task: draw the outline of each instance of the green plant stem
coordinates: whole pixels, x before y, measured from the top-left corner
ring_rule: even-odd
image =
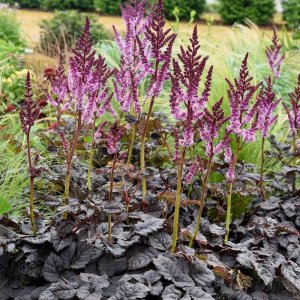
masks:
[[[30,188],[29,203],[30,217],[32,228],[33,234],[35,235],[37,234],[37,230],[35,222],[34,209],[34,175],[33,177],[31,173],[32,171],[32,162],[31,158],[30,141],[30,129],[29,129],[26,135],[27,147],[27,153],[29,169],[30,179]]]
[[[264,189],[264,182],[263,178],[264,174],[264,167],[265,157],[264,153],[265,149],[265,139],[263,136],[262,140],[261,149],[261,163],[260,176],[260,180],[259,185],[261,189],[262,195],[264,200],[266,200]]]
[[[127,165],[130,165],[132,160],[132,156],[134,145],[136,133],[136,124],[134,124],[132,128],[132,132],[130,144],[129,150],[128,152]]]
[[[89,155],[89,162],[88,173],[87,184],[89,192],[91,192],[92,188],[92,179],[91,181],[93,165],[94,152],[94,148],[95,140],[94,142],[95,137],[96,125],[96,115],[94,115],[93,125],[92,130],[92,138],[90,146]]]
[[[231,220],[231,215],[232,197],[232,192],[234,180],[233,180],[229,183],[228,192],[227,206],[226,215],[226,223],[225,227],[226,231],[225,238],[225,243],[227,243],[229,239],[229,235]],[[235,171],[237,162],[240,149],[240,137],[237,137],[236,151],[235,152],[234,163],[233,168],[235,173]]]
[[[70,187],[71,173],[72,160],[75,152],[79,137],[81,128],[81,120],[82,116],[80,111],[78,115],[77,126],[73,142],[71,144],[71,148],[67,155],[66,170],[65,189],[65,193],[64,198],[65,204],[68,204],[70,195],[69,194]],[[66,213],[65,216],[63,217],[66,217]]]
[[[296,162],[297,152],[297,146],[296,137],[296,133],[293,133],[293,142],[292,140],[293,146],[293,156],[292,165],[296,167],[297,166]],[[295,172],[295,175],[293,176],[295,176],[293,184],[293,191],[297,190],[296,189],[296,178],[297,174]]]
[[[196,226],[192,237],[189,244],[189,247],[193,247],[194,240],[196,239],[198,232],[200,228],[202,213],[203,213],[204,203],[206,195],[207,190],[207,186],[211,170],[212,164],[213,155],[211,155],[208,163],[207,170],[202,187],[202,189],[200,201],[200,205],[197,218]]]
[[[296,133],[293,133],[293,150],[294,154],[293,152],[294,156],[294,166],[296,166],[296,160],[297,148],[296,137]]]
[[[152,96],[150,103],[150,105],[148,111],[147,116],[143,130],[141,139],[141,143],[140,148],[141,146],[140,153],[140,166],[141,172],[145,172],[145,146],[147,131],[149,124],[150,119],[154,104],[155,98],[155,96]],[[142,177],[142,205],[143,203],[144,205],[147,192],[147,187],[146,178]],[[159,62],[160,61],[156,60],[154,78],[153,76],[154,83],[157,79],[157,77]]]
[[[111,172],[110,184],[109,195],[109,203],[113,202],[112,201],[112,198],[114,182],[114,175],[116,163],[117,157],[117,153],[114,154],[112,169]],[[111,213],[109,213],[108,216],[108,237],[109,241],[111,241],[112,233],[112,220]]]
[[[184,147],[183,150],[181,157],[180,163],[178,167],[177,186],[176,196],[175,207],[174,217],[173,226],[173,231],[171,247],[170,251],[174,254],[176,246],[178,237],[179,219],[180,204],[181,200],[182,184],[182,176],[185,159],[186,151],[186,147]]]

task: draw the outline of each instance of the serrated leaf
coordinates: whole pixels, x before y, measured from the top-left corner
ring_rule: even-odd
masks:
[[[163,231],[161,231],[159,232],[154,234],[150,236],[149,241],[150,245],[155,248],[162,251],[165,251],[169,249],[171,244],[171,238],[169,234]]]
[[[265,285],[268,285],[273,282],[275,275],[275,268],[271,261],[269,260],[267,260],[259,264],[258,262],[254,263],[254,266],[256,271],[258,275],[263,281]]]
[[[281,266],[281,272],[283,277],[287,280],[300,292],[300,268],[298,265],[291,261],[290,261],[283,263]]]
[[[126,251],[126,249],[122,247],[118,244],[111,244],[104,242],[106,250],[108,250],[106,251],[110,253],[115,257],[120,257],[124,255]]]
[[[80,275],[80,279],[85,282],[90,284],[94,289],[101,289],[105,288],[109,286],[109,283],[107,275],[100,276],[92,274],[85,273],[81,273]]]
[[[73,259],[75,255],[76,249],[76,243],[74,242],[72,242],[70,246],[63,250],[60,256],[66,268],[69,268],[71,266]]]
[[[139,223],[135,224],[134,229],[136,233],[142,236],[147,236],[151,233],[156,232],[161,229],[162,229],[164,222],[164,220],[162,219],[157,218],[153,217],[150,217],[143,222],[137,222]]]
[[[98,270],[99,270],[101,274],[106,274],[109,276],[113,276],[121,273],[127,269],[127,258],[125,257],[117,259],[112,258],[112,256],[110,255],[103,255],[98,261]]]
[[[199,287],[193,286],[195,287],[190,287],[184,288],[189,294],[193,300],[214,300],[214,298],[210,295],[204,291]]]
[[[151,284],[152,284],[158,281],[159,279],[160,281],[161,275],[159,273],[153,270],[150,270],[146,272],[143,275],[143,279],[150,283]]]
[[[134,252],[133,256],[128,260],[128,270],[135,270],[140,269],[146,267],[151,263],[153,258],[157,255],[157,250],[151,247],[143,249],[141,252],[135,254]]]
[[[83,241],[80,241],[77,245],[76,249],[76,253],[72,261],[72,263],[71,268],[76,269],[84,268],[94,257],[95,254],[93,246]]]
[[[115,295],[109,298],[109,300],[125,300],[123,299],[130,300],[141,299],[145,299],[149,292],[149,288],[143,284],[139,282],[135,283],[127,282],[121,282],[118,286]]]
[[[187,274],[182,273],[176,262],[167,257],[161,255],[157,258],[153,260],[154,264],[156,267],[159,274],[163,276],[166,280],[170,280],[171,281],[178,287],[183,287],[192,286],[195,284],[191,277]]]
[[[176,289],[175,285],[172,284],[172,285],[167,286],[164,290],[162,294],[162,300],[179,300],[183,298],[181,298],[182,292],[180,290]]]
[[[152,285],[150,284],[149,288],[150,290],[150,294],[154,296],[159,296],[163,290],[163,286],[161,282],[156,282],[156,283]]]
[[[58,282],[60,279],[60,275],[64,268],[64,264],[61,258],[55,254],[53,253],[51,253],[48,257],[43,268],[42,273],[44,278],[48,281],[52,283]]]
[[[211,284],[215,279],[214,273],[208,268],[206,263],[200,260],[196,259],[195,259],[192,264],[190,268],[189,275],[193,278],[197,285],[204,287],[210,286]]]
[[[58,252],[62,250],[68,246],[70,246],[74,238],[71,235],[64,238],[61,238],[57,232],[56,229],[52,228],[51,231],[51,241],[56,251]]]
[[[60,281],[56,283],[52,283],[50,287],[48,288],[40,295],[39,300],[55,300],[62,299],[69,300],[74,299],[75,296],[77,291],[78,283],[67,283],[62,280],[60,280]]]

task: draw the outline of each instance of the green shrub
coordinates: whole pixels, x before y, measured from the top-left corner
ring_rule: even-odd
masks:
[[[17,4],[19,7],[24,8],[28,8],[30,9],[35,8],[39,8],[40,6],[40,0],[1,0],[2,3],[5,3],[13,6],[13,5]]]
[[[0,11],[0,40],[1,40],[12,43],[15,45],[19,46],[24,44],[24,42],[21,37],[21,33],[19,24],[16,19],[15,14],[13,11],[5,10],[7,9],[3,9],[1,10]]]
[[[82,31],[82,28],[85,22],[85,19],[87,15],[73,10],[67,11],[56,12],[53,18],[49,20],[43,20],[40,26],[41,30],[40,47],[43,52],[48,55],[52,56],[57,55],[60,51],[64,52],[64,51],[69,49],[73,46],[74,42],[79,36]],[[97,23],[96,16],[89,16],[91,23],[91,33],[94,41],[97,41],[109,38],[108,34],[105,30],[102,25]]]
[[[292,29],[294,29],[294,30],[300,27],[300,1],[298,0],[284,0],[282,1],[283,11],[283,16],[284,20],[288,22],[288,26]]]
[[[68,10],[73,9],[83,11],[93,11],[94,9],[94,5],[93,0],[39,0],[40,2],[40,8],[44,10]]]
[[[114,1],[110,0],[94,0],[94,5],[97,10],[102,14],[115,15],[120,15],[120,9],[119,7],[121,2],[122,4],[126,1],[122,0],[118,0]]]
[[[220,0],[219,12],[224,23],[229,24],[240,23],[244,23],[246,19],[250,19],[253,22],[258,25],[263,25],[267,24],[272,21],[273,16],[275,12],[275,5],[274,0]]]
[[[191,11],[196,11],[197,16],[198,16],[203,13],[206,6],[206,0],[188,0],[190,1],[182,0],[167,0],[169,1],[164,1],[164,6],[165,14],[167,19],[174,19],[174,16],[173,11],[176,6],[179,10],[179,14],[178,15],[181,20],[189,20],[190,18]]]
[[[179,15],[178,13],[179,18],[185,20],[189,20],[191,11],[196,11],[197,15],[201,14],[204,10],[206,5],[206,0],[169,0],[164,2],[164,9],[165,15],[167,19],[174,19],[175,17],[173,13],[174,8],[177,7],[179,10]],[[119,6],[125,2],[125,0],[119,0],[115,1],[109,0],[94,0],[95,8],[100,11],[100,13],[104,14],[113,15],[120,15],[120,10]],[[156,1],[148,1],[153,3]]]

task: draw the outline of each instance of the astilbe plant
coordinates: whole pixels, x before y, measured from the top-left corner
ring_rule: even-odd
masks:
[[[258,126],[261,132],[262,137],[261,148],[261,156],[260,179],[259,183],[263,197],[265,200],[264,184],[263,175],[264,177],[265,144],[268,137],[271,126],[273,125],[277,118],[277,116],[273,116],[276,108],[281,100],[275,100],[276,96],[273,90],[273,86],[276,81],[280,76],[281,69],[285,54],[282,55],[280,54],[282,46],[280,45],[275,28],[274,27],[272,41],[272,45],[266,49],[266,54],[268,63],[272,73],[272,78],[270,75],[265,82],[266,87],[263,87],[260,92],[258,97],[259,105]]]
[[[250,82],[254,79],[249,75],[248,64],[248,52],[242,62],[239,74],[239,78],[234,80],[234,83],[227,79],[226,80],[229,86],[228,95],[230,111],[229,123],[226,129],[225,136],[219,147],[224,147],[226,153],[228,154],[224,157],[229,161],[229,169],[227,173],[228,189],[227,209],[226,216],[226,229],[225,242],[228,242],[231,219],[231,208],[232,192],[235,175],[235,171],[239,154],[244,144],[248,142],[253,142],[255,139],[255,134],[258,129],[258,111],[259,101],[256,100],[254,104],[251,107],[251,101],[256,92],[261,85],[261,83],[254,85]],[[231,136],[235,138],[236,146],[234,153],[230,154],[229,145]]]
[[[106,86],[106,82],[111,75],[111,73],[101,56],[96,57],[95,51],[92,48],[92,40],[90,34],[90,23],[88,17],[82,34],[77,42],[69,61],[69,65],[68,76],[66,74],[62,57],[61,57],[56,77],[51,82],[50,87],[49,100],[56,109],[57,113],[58,123],[61,123],[62,108],[66,109],[72,112],[76,119],[76,126],[74,136],[68,140],[65,136],[63,132],[59,131],[64,147],[66,159],[65,202],[68,203],[70,190],[71,170],[73,158],[75,153],[78,141],[84,125],[92,126],[93,135],[90,150],[90,160],[93,160],[93,150],[96,118],[102,115],[107,111],[114,112],[111,102],[112,95]],[[88,184],[90,190],[91,188],[91,176],[92,162],[89,163]]]
[[[149,6],[146,0],[140,1],[135,0],[127,2],[124,6],[121,6],[122,15],[126,28],[126,32],[123,39],[117,30],[114,26],[115,40],[120,52],[120,64],[114,73],[114,89],[116,98],[120,105],[121,113],[133,115],[135,119],[140,115],[142,109],[140,104],[139,85],[145,80],[147,76],[152,74],[151,64],[149,63],[150,57],[150,44],[145,36],[146,26],[149,26],[151,21],[152,15],[147,13]],[[136,136],[137,126],[135,121],[132,126],[132,133],[130,145],[128,151],[127,163],[130,164],[132,159],[132,154]],[[139,48],[138,43],[140,43],[143,50],[142,52]]]
[[[261,150],[261,157],[260,180],[260,189],[261,187],[263,197],[265,198],[264,188],[263,183],[264,169],[265,155],[264,157],[266,139],[268,138],[271,126],[274,124],[278,116],[273,114],[276,108],[281,100],[281,99],[276,100],[276,96],[273,90],[273,83],[270,75],[266,81],[266,87],[262,87],[260,92],[257,98],[259,104],[258,119],[258,128],[261,132],[262,137]]]
[[[213,69],[211,66],[207,74],[205,86],[203,91],[199,96],[198,93],[201,77],[202,78],[208,57],[202,57],[199,53],[200,48],[197,31],[196,26],[190,39],[190,44],[187,49],[181,48],[178,55],[179,61],[173,59],[173,73],[171,76],[172,85],[171,89],[170,102],[171,112],[174,118],[179,122],[182,135],[181,139],[178,135],[180,133],[175,131],[175,151],[174,160],[177,164],[178,171],[177,178],[177,186],[175,207],[173,227],[173,234],[171,248],[171,252],[175,251],[178,235],[179,215],[182,187],[182,177],[186,154],[187,149],[194,144],[194,134],[198,127],[198,123],[204,114],[210,91]]]
[[[30,219],[34,236],[37,232],[37,228],[35,223],[34,208],[34,182],[35,178],[39,176],[42,170],[36,166],[39,160],[39,156],[37,154],[34,159],[32,156],[30,142],[30,133],[31,129],[34,125],[40,114],[40,108],[38,104],[33,101],[33,97],[31,83],[30,72],[28,72],[26,77],[25,98],[19,114],[20,118],[21,126],[23,131],[26,136],[27,149],[28,167],[30,182],[29,208],[30,212]]]
[[[171,61],[172,50],[176,35],[170,33],[171,29],[163,30],[166,23],[163,13],[163,0],[159,0],[154,6],[151,11],[152,17],[149,23],[145,27],[145,36],[146,38],[145,43],[149,44],[150,50],[147,49],[140,39],[138,39],[138,47],[144,62],[144,65],[149,68],[148,72],[152,73],[149,86],[145,97],[150,98],[149,108],[143,126],[140,148],[140,168],[143,173],[145,170],[145,146],[147,130],[149,125],[151,114],[152,113],[155,100],[161,93],[165,82],[169,77],[169,69]],[[142,178],[142,200],[144,204],[147,192],[147,187],[146,178]]]

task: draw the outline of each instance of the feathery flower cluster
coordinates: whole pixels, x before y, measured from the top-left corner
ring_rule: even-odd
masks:
[[[197,27],[195,26],[192,37],[190,40],[190,45],[186,50],[182,47],[179,55],[178,56],[179,60],[182,64],[182,68],[178,61],[174,59],[173,62],[173,73],[171,76],[172,87],[171,91],[170,100],[171,113],[176,120],[183,122],[184,126],[183,138],[179,141],[181,145],[187,147],[193,145],[194,141],[194,130],[199,121],[203,116],[210,92],[213,68],[210,66],[207,76],[204,90],[200,96],[198,94],[199,84],[205,68],[208,57],[203,58],[198,52],[200,48],[197,31]]]
[[[68,100],[67,96],[69,92],[68,79],[65,73],[64,61],[64,57],[61,53],[58,67],[54,75],[49,78],[50,82],[50,85],[51,93],[48,93],[48,101],[55,107],[59,110],[69,109],[70,107],[70,103]]]
[[[124,128],[119,126],[118,122],[113,123],[113,125],[109,128],[108,132],[103,131],[107,123],[105,122],[99,126],[95,135],[95,140],[98,140],[103,139],[106,141],[108,153],[110,154],[114,154],[118,152],[119,150],[119,144],[124,132]]]
[[[31,127],[34,125],[40,114],[40,107],[38,103],[34,103],[33,98],[31,83],[30,71],[27,74],[26,80],[25,93],[25,97],[24,102],[21,108],[20,114],[20,118],[22,129],[25,134],[29,134]]]
[[[146,48],[139,39],[138,43],[140,54],[145,62],[145,64],[150,65],[152,70],[150,71],[153,75],[147,92],[147,97],[158,97],[162,90],[164,82],[169,78],[169,70],[171,59],[173,45],[176,38],[176,34],[170,34],[171,28],[164,31],[164,27],[166,22],[163,13],[163,0],[158,0],[157,4],[153,8],[151,13],[152,17],[148,25],[145,26],[145,35],[146,39],[150,45],[149,53]],[[148,53],[150,54],[150,58],[154,58],[154,62],[152,62],[152,59],[146,59],[149,57]]]
[[[258,109],[259,102],[257,100],[251,109],[250,102],[255,93],[261,85],[262,83],[256,85],[252,85],[251,82],[253,78],[249,75],[248,64],[248,53],[247,53],[242,63],[239,75],[239,78],[234,80],[234,83],[227,79],[226,80],[229,86],[228,94],[229,102],[231,113],[230,120],[229,118],[230,123],[226,130],[228,134],[234,133],[238,137],[242,137],[245,142],[250,141],[254,141],[255,137],[255,132],[257,129],[257,123],[256,116]],[[247,126],[248,123],[251,126]]]
[[[185,177],[185,179],[186,183],[190,184],[192,181],[197,172],[205,172],[205,168],[204,163],[200,156],[198,154],[196,161],[195,160],[189,169]]]
[[[218,138],[221,127],[229,120],[229,117],[226,118],[224,112],[222,108],[223,99],[222,97],[219,101],[214,104],[212,108],[212,113],[205,107],[203,117],[199,120],[198,127],[199,132],[201,140],[205,143],[206,149],[206,155],[209,157],[219,152],[225,148],[221,148],[218,143],[218,145],[214,147],[214,140]],[[223,141],[222,146],[225,145]]]
[[[296,86],[294,90],[294,92],[290,93],[289,96],[291,104],[291,108],[289,108],[284,102],[283,104],[288,116],[290,127],[291,132],[295,135],[300,128],[300,73],[298,76],[298,81]]]
[[[272,40],[272,44],[271,46],[267,48],[266,53],[269,65],[272,71],[274,78],[274,79],[278,79],[280,75],[280,71],[282,63],[285,57],[285,55],[280,55],[280,50],[281,52],[282,45],[280,45],[278,36],[277,35],[275,28],[274,28]]]
[[[141,113],[138,90],[139,85],[147,76],[152,74],[151,64],[148,62],[150,58],[149,43],[145,37],[144,38],[146,27],[151,23],[151,15],[146,15],[146,11],[149,7],[146,0],[140,1],[135,0],[125,4],[123,8],[121,5],[122,16],[126,26],[126,33],[123,40],[114,26],[115,40],[120,52],[120,64],[119,68],[115,70],[115,76],[114,85],[116,98],[120,105],[121,112],[130,112],[132,105],[136,113]],[[142,53],[139,49],[139,43],[144,50]]]
[[[278,116],[273,116],[273,114],[281,99],[275,100],[276,96],[272,89],[273,89],[273,84],[270,76],[266,81],[267,86],[262,88],[258,96],[259,107],[259,111],[257,114],[257,125],[259,130],[261,130],[262,136],[264,138],[268,137],[269,131],[271,127],[274,123],[276,120]]]
[[[82,114],[82,122],[84,123],[91,124],[95,112],[99,117],[105,111],[115,112],[114,111],[110,101],[111,96],[105,86],[108,79],[112,74],[108,69],[104,62],[104,58],[100,55],[97,58],[95,52],[92,48],[92,41],[90,33],[90,23],[87,17],[83,32],[76,44],[75,49],[73,49],[73,55],[70,59],[69,64],[69,71],[68,82],[70,94],[70,99],[75,102],[75,111]]]

